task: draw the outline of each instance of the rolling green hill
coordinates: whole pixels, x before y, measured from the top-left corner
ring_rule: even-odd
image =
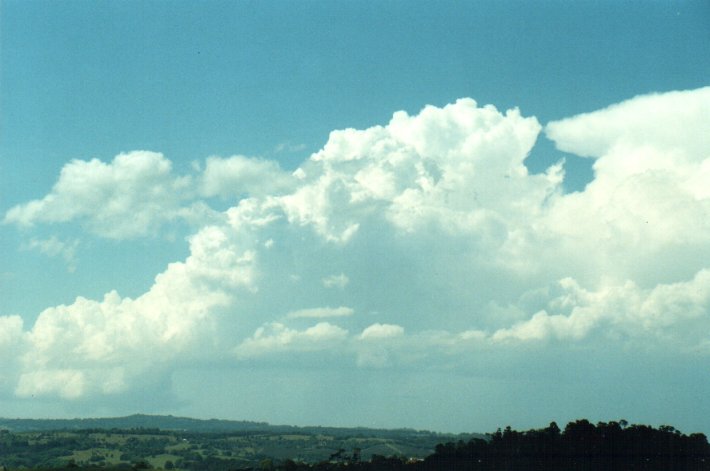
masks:
[[[196,469],[207,460],[215,460],[231,469],[256,467],[264,460],[280,461],[294,459],[304,463],[315,463],[332,460],[351,460],[357,455],[358,459],[369,460],[375,455],[423,458],[431,454],[440,442],[467,440],[477,435],[455,435],[405,429],[384,430],[386,429],[282,426],[258,422],[220,420],[205,420],[168,416],[133,415],[118,418],[66,419],[43,420],[31,419],[0,419],[0,464],[10,469],[62,466],[71,463],[83,466],[94,465],[132,465],[143,462],[155,468],[165,468],[170,461],[170,469]]]

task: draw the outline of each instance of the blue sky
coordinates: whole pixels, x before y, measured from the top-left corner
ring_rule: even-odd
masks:
[[[710,6],[705,2],[90,2],[4,1],[0,5],[0,186],[0,404],[7,415],[29,417],[115,415],[138,412],[259,420],[280,423],[425,428],[446,431],[489,431],[501,426],[535,427],[582,417],[598,420],[620,419],[710,432],[707,409],[710,311],[710,142],[710,49]]]

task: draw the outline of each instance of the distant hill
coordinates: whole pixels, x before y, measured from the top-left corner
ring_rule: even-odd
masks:
[[[444,442],[462,442],[483,435],[463,434],[456,435],[406,429],[339,428],[335,427],[301,427],[245,421],[219,420],[203,420],[181,417],[150,415],[133,415],[117,418],[63,419],[0,419],[0,470],[54,468],[71,465],[85,467],[100,464],[107,470],[112,466],[120,466],[122,470],[145,469],[145,463],[153,468],[172,469],[176,471],[225,471],[235,469],[259,469],[264,460],[283,463],[289,460],[304,464],[301,471],[311,471],[305,463],[368,461],[378,456],[397,456],[406,459],[424,459],[435,451],[436,446]]]
[[[246,432],[274,434],[300,433],[329,435],[334,437],[357,436],[374,436],[382,438],[421,437],[440,437],[441,439],[483,437],[478,434],[447,434],[409,429],[378,429],[358,427],[353,428],[339,427],[320,427],[316,426],[302,427],[283,425],[271,425],[265,422],[241,421],[213,419],[206,420],[174,416],[136,414],[131,416],[111,418],[55,419],[14,419],[0,418],[0,428],[15,432],[74,430],[96,429],[101,430],[124,429],[156,429],[168,431],[180,431],[198,433],[223,433]]]
[[[106,418],[45,419],[14,419],[0,418],[0,428],[15,432],[99,429],[103,430],[120,429],[147,429],[176,430],[194,432],[230,432],[253,431],[267,431],[272,427],[268,423],[260,422],[221,420],[214,419],[204,420],[182,417],[136,414],[124,417]]]

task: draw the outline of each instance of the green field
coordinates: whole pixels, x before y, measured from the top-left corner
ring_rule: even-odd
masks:
[[[124,465],[134,467],[145,463],[153,468],[174,469],[200,469],[205,462],[222,464],[232,469],[262,466],[266,459],[278,463],[289,459],[306,463],[316,463],[329,460],[351,460],[354,455],[366,461],[375,455],[423,458],[432,453],[436,444],[442,441],[441,435],[401,431],[398,436],[380,437],[373,433],[367,434],[360,432],[353,435],[316,433],[272,433],[240,432],[204,433],[136,429],[100,431],[95,430],[24,432],[0,431],[0,464],[9,469],[28,467],[56,467],[71,463],[81,466],[95,465],[102,466]]]

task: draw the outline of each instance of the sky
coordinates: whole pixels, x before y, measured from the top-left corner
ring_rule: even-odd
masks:
[[[6,417],[93,417],[142,413],[262,421],[278,424],[414,428],[450,432],[489,432],[508,425],[524,430],[577,419],[672,425],[683,431],[710,433],[710,71],[710,3],[702,1],[379,2],[361,1],[1,1],[0,6],[0,409]]]

